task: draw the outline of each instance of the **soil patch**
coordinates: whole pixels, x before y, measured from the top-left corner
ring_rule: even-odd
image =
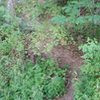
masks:
[[[83,64],[81,56],[82,56],[82,52],[78,50],[78,46],[74,45],[70,44],[72,45],[64,46],[59,46],[55,47],[52,51],[52,55],[51,53],[52,58],[53,58],[58,62],[60,67],[62,67],[66,64],[68,64],[70,66],[69,71],[69,72],[66,77],[66,82],[67,80],[66,85],[67,83],[66,87],[67,93],[62,97],[55,100],[73,100],[73,91],[74,91],[72,83],[73,75],[74,71],[78,70],[76,71],[79,72],[81,64],[82,65]]]

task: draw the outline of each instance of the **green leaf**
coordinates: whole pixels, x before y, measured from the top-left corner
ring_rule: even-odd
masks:
[[[62,15],[60,16],[61,15],[57,16],[56,16],[51,19],[52,24],[53,23],[60,24],[64,24],[66,21],[66,17]]]

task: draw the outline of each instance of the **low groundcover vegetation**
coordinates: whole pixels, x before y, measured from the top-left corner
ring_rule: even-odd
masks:
[[[100,100],[100,0],[0,0],[0,100],[54,100],[61,97],[65,94],[66,95],[69,91],[68,87],[69,83],[73,86],[72,95],[73,100]],[[64,48],[61,51],[59,47],[56,51],[62,52],[68,50],[74,55],[75,54],[77,59],[77,53],[81,60],[80,53],[81,51],[82,57],[83,65],[79,66],[74,65],[74,62],[78,62],[76,60],[69,63],[70,64],[66,63],[71,60],[61,53],[63,58],[60,62],[60,55],[57,59],[51,56],[52,51],[56,46]],[[75,66],[79,73],[76,80],[72,77],[74,72],[78,73],[74,68]],[[70,46],[73,46],[79,50],[70,50]],[[65,66],[60,65],[66,65]],[[72,62],[72,67],[71,65]]]

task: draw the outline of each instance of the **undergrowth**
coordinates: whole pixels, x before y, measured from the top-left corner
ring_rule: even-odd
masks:
[[[63,95],[65,91],[65,75],[67,71],[67,68],[59,69],[58,64],[51,59],[37,58],[43,53],[48,53],[54,46],[61,45],[67,45],[70,41],[72,42],[77,38],[81,35],[85,38],[89,37],[93,38],[95,37],[99,41],[100,36],[99,31],[100,33],[100,16],[99,9],[100,5],[98,0],[65,0],[55,0],[57,1],[51,0],[45,0],[45,3],[40,3],[36,0],[19,0],[15,2],[15,6],[12,10],[16,12],[11,15],[7,8],[7,0],[0,0],[0,100],[52,100],[57,97]],[[86,44],[79,47],[84,53],[83,59],[84,57],[84,64],[81,69],[79,80],[75,83],[75,100],[99,100],[100,96],[100,44],[95,40],[91,40],[89,39]],[[33,64],[33,60],[37,60],[34,62]],[[37,56],[36,59],[33,57]]]
[[[53,100],[55,97],[63,95],[63,94],[65,91],[65,77],[67,69],[67,68],[62,69],[58,67],[58,66],[53,60],[49,59],[46,59],[48,60],[42,58],[37,60],[36,64],[34,64],[30,61],[24,62],[23,61],[21,58],[19,60],[18,58],[16,59],[7,55],[0,58],[0,99],[3,100],[30,100],[28,99],[35,100],[45,100],[45,99],[49,100]]]
[[[81,48],[84,53],[83,59],[84,57],[84,63],[81,69],[80,74],[78,81],[76,81],[75,86],[75,96],[74,94],[75,99],[73,100],[99,100],[100,98],[100,55],[99,57],[100,51],[100,44],[95,40],[88,39],[87,43],[79,47]]]
[[[51,59],[45,59],[41,57],[39,59],[39,57],[41,54],[44,45],[47,52],[50,48],[50,45],[51,45],[52,48],[52,42],[49,46],[46,46],[46,42],[47,43],[49,43],[49,41],[50,37],[55,39],[57,36],[55,33],[55,38],[49,34],[48,33],[49,30],[45,31],[44,32],[45,27],[42,27],[34,32],[33,29],[30,33],[30,27],[28,31],[27,29],[28,29],[26,25],[25,25],[21,31],[20,27],[21,28],[19,24],[20,24],[18,16],[12,17],[14,16],[9,16],[9,15],[4,6],[1,6],[0,9],[0,100],[30,100],[28,99],[35,100],[52,100],[57,97],[63,95],[65,91],[65,77],[67,69],[68,68],[61,69],[56,62]],[[56,33],[59,31],[58,30],[52,27],[51,35],[54,31]],[[22,13],[18,10],[20,9],[15,9],[20,13],[19,15]],[[32,60],[36,60],[33,64]],[[63,30],[62,32],[61,30],[61,34],[63,34]],[[61,29],[58,26],[59,30]],[[23,23],[26,24],[27,24],[28,23]],[[63,35],[61,36],[64,37]],[[48,38],[49,35],[49,40]]]

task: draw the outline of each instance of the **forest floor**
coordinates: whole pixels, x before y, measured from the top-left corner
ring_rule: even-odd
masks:
[[[69,69],[68,74],[66,76],[66,91],[67,91],[64,96],[61,97],[56,99],[57,100],[73,100],[73,91],[74,93],[73,80],[75,80],[73,79],[78,80],[78,76],[80,69],[80,67],[83,63],[83,61],[81,57],[82,56],[82,52],[78,50],[78,46],[74,45],[71,44],[71,45],[64,47],[66,46],[59,46],[55,47],[52,51],[52,54],[51,54],[54,59],[58,61],[60,67],[66,65],[64,64],[68,64],[70,66]]]

